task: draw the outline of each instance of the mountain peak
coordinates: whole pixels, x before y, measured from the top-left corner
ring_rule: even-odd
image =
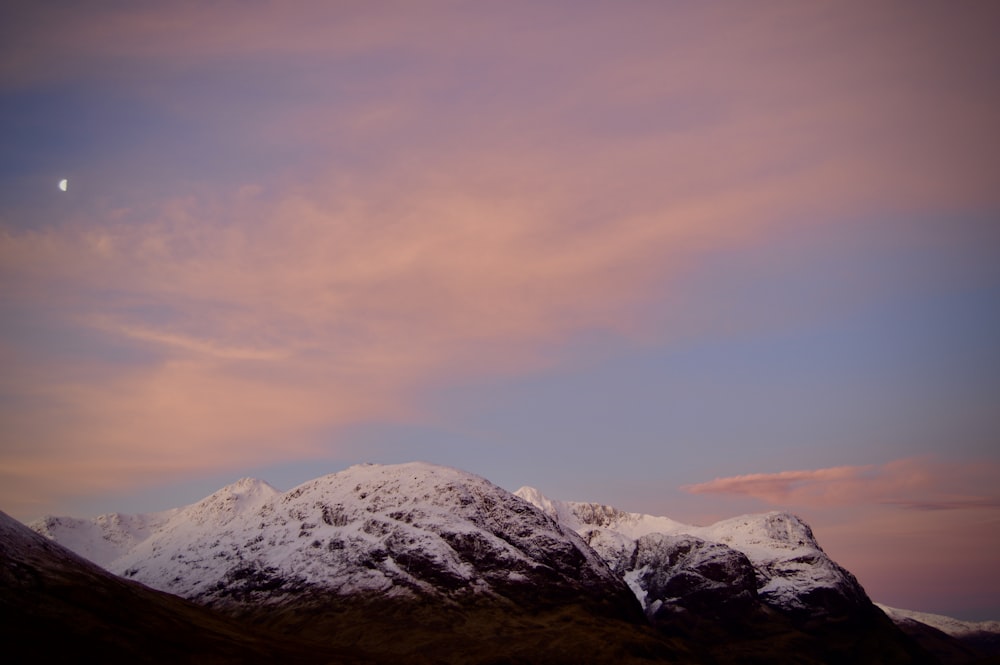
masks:
[[[265,481],[256,478],[248,477],[244,477],[216,491],[213,495],[224,494],[241,497],[264,496],[273,496],[281,492]]]
[[[251,478],[244,478],[224,487],[198,502],[182,510],[186,518],[198,524],[211,522],[220,526],[228,523],[238,516],[254,512],[271,499],[280,494],[278,490],[262,480]]]
[[[251,477],[244,477],[229,485],[228,487],[235,490],[249,490],[266,487],[267,488],[274,489],[270,484],[265,481]]]
[[[786,548],[808,547],[822,551],[817,542],[810,527],[799,517],[790,513],[779,511],[771,511],[765,513],[749,514],[723,520],[714,524],[707,528],[719,534],[725,534],[725,542],[738,543],[747,547],[760,546]]]

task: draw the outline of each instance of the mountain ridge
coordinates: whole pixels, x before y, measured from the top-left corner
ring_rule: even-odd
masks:
[[[482,477],[452,468],[417,462],[397,465],[357,465],[281,492],[257,479],[242,479],[189,506],[150,515],[120,515],[87,521],[48,517],[33,523],[34,530],[105,556],[108,570],[251,622],[310,639],[372,640],[373,631],[398,638],[397,655],[415,659],[415,633],[447,661],[456,650],[469,656],[488,645],[531,663],[538,648],[560,663],[555,652],[600,653],[618,643],[615,660],[628,661],[632,652],[695,662],[772,662],[776,653],[796,653],[799,662],[929,662],[869,599],[856,579],[822,552],[809,525],[793,515],[777,512],[739,516],[701,527],[594,503],[555,501],[528,487],[511,494]],[[555,626],[566,619],[576,626],[575,642],[553,640]],[[376,651],[391,648],[376,641],[365,647]]]
[[[758,582],[757,593],[764,602],[781,610],[795,612],[816,612],[818,596],[824,596],[823,603],[858,605],[870,602],[856,578],[829,558],[818,544],[810,527],[795,515],[778,511],[728,518],[707,526],[687,525],[665,517],[625,512],[613,507],[591,503],[558,501],[547,498],[537,489],[525,487],[515,492],[577,532],[608,561],[621,564],[622,559],[629,557],[639,540],[652,534],[676,537],[685,536],[732,549],[746,556],[753,565]]]

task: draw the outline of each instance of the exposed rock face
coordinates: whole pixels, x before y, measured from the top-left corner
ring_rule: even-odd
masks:
[[[582,533],[589,543],[628,584],[642,604],[647,616],[652,620],[684,610],[698,612],[706,616],[720,616],[747,610],[758,604],[757,580],[753,566],[745,555],[729,547],[688,535],[646,534],[632,541],[600,529],[589,529]]]
[[[728,547],[690,536],[670,536],[663,534],[648,534],[637,539],[633,557],[623,577],[644,592],[644,608],[651,619],[655,619],[665,612],[671,612],[671,605],[704,615],[719,616],[746,611],[756,606],[758,600],[754,570],[746,556]]]
[[[871,601],[854,576],[829,558],[817,542],[810,527],[798,517],[786,513],[772,512],[729,519],[704,528],[704,532],[708,537],[745,553],[754,565],[761,600],[769,606],[789,614],[811,618],[840,615],[871,606]]]

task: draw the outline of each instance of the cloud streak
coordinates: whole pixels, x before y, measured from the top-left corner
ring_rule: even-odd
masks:
[[[914,458],[893,461],[882,465],[848,466],[732,476],[685,486],[680,489],[693,494],[714,494],[751,497],[778,506],[828,507],[873,504],[882,504],[923,511],[993,509],[1000,507],[1000,498],[990,486],[1000,470],[995,463],[979,461],[973,464],[962,464],[929,458]]]

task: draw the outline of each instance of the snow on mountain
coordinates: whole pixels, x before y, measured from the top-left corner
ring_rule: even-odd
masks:
[[[245,477],[191,506],[152,513],[131,515],[118,513],[108,513],[91,520],[77,518],[48,516],[30,523],[29,528],[57,542],[93,562],[106,568],[140,543],[159,531],[192,521],[199,523],[207,521],[225,523],[227,519],[254,509],[280,492],[263,481]]]
[[[848,607],[871,603],[863,589],[853,575],[830,559],[818,544],[809,526],[796,516],[779,512],[768,513],[731,518],[700,529],[694,534],[711,541],[724,544],[746,554],[754,565],[758,576],[758,593],[763,601],[773,606],[788,610],[813,612],[821,610],[837,613]]]
[[[138,529],[129,532],[137,541],[106,565],[109,570],[152,587],[211,605],[281,602],[304,590],[321,589],[339,594],[372,593],[394,596],[475,592],[503,595],[515,588],[534,589],[539,585],[630,597],[623,583],[581,539],[527,502],[477,476],[449,468],[419,463],[388,466],[361,465],[305,483],[283,494],[260,481],[244,479],[195,504],[146,522],[148,533],[142,540]],[[92,551],[95,529],[74,523],[74,529],[48,530],[53,538],[73,534],[67,544],[84,544]]]
[[[104,514],[92,520],[68,517],[45,517],[28,524],[31,529],[61,544],[72,551],[101,566],[106,567],[165,524],[180,510],[174,509],[157,513],[130,515],[115,513]]]
[[[304,589],[323,589],[337,594],[372,593],[394,596],[475,592],[502,595],[514,588],[553,583],[569,588],[630,589],[651,618],[680,609],[717,612],[762,603],[787,613],[834,614],[869,601],[855,578],[824,554],[808,525],[793,515],[775,512],[731,518],[708,526],[689,525],[664,517],[625,512],[602,504],[554,501],[533,488],[521,488],[514,496],[480,477],[446,467],[413,463],[389,466],[361,465],[310,481],[283,494],[263,481],[245,478],[188,507],[144,515],[107,514],[91,520],[51,516],[32,523],[31,528],[109,570],[153,587],[210,604],[235,604],[288,597]],[[1000,633],[1000,622],[971,623],[883,607],[897,623],[914,619],[950,634]]]
[[[219,526],[224,526],[237,519],[255,512],[267,502],[280,494],[278,490],[261,480],[250,478],[245,478],[223,488],[202,500],[182,510],[181,519],[177,522],[191,522],[198,525],[209,524]]]
[[[416,611],[424,622],[410,647],[418,652],[424,635],[439,635],[442,624],[455,629],[440,644],[481,644],[481,627],[502,624],[513,630],[533,620],[553,655],[563,651],[547,632],[571,615],[593,639],[581,653],[589,653],[603,638],[623,630],[639,649],[665,649],[662,634],[702,645],[719,662],[768,662],[792,648],[804,662],[899,662],[923,662],[916,646],[900,633],[904,620],[919,628],[908,633],[950,664],[991,650],[999,622],[975,624],[885,608],[899,627],[873,606],[856,580],[822,551],[807,524],[792,515],[776,512],[732,518],[707,526],[687,525],[667,518],[627,512],[602,504],[555,501],[529,487],[512,494],[473,474],[427,463],[358,465],[281,492],[259,480],[243,479],[190,506],[148,515],[107,514],[93,520],[49,517],[30,525],[37,532],[120,575],[270,628],[322,640],[335,633],[345,646],[364,634],[378,650],[387,631],[409,640],[396,618]],[[962,630],[984,638],[967,649],[922,621],[951,634]],[[640,607],[662,636],[646,641]]]
[[[627,579],[648,613],[659,608],[653,604],[671,601],[669,589],[678,587],[678,583],[671,584],[663,576],[685,572],[678,566],[678,552],[686,552],[684,560],[688,570],[681,578],[690,581],[696,570],[701,580],[688,591],[707,589],[712,577],[737,585],[737,591],[745,581],[739,556],[726,552],[723,547],[745,557],[752,566],[756,582],[756,592],[762,602],[786,612],[836,612],[868,601],[864,591],[853,576],[830,559],[818,545],[809,527],[797,517],[779,511],[727,519],[705,527],[684,524],[667,518],[627,512],[601,504],[558,501],[547,498],[536,489],[524,487],[515,493],[545,511],[556,520],[580,534],[610,565]],[[661,570],[657,571],[642,561],[659,562]],[[661,598],[651,592],[652,585],[659,589]],[[650,553],[650,547],[659,548],[659,553]],[[649,537],[655,534],[660,536],[654,543]]]
[[[991,635],[1000,638],[1000,621],[966,621],[935,614],[899,609],[876,603],[879,608],[884,612],[897,624],[913,621],[929,626],[953,637],[963,639],[973,636],[984,636]]]

